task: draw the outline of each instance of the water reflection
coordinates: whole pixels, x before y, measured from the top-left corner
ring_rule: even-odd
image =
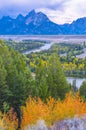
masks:
[[[67,81],[72,85],[73,85],[73,81],[76,80],[76,87],[79,89],[83,82],[84,80],[85,82],[86,78],[79,78],[71,77],[67,77]]]

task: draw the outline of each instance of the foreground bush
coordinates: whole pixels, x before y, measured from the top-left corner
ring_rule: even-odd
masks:
[[[71,93],[67,94],[65,99],[62,101],[58,100],[58,101],[51,97],[45,101],[47,102],[45,104],[41,99],[31,98],[31,97],[27,99],[26,104],[26,106],[22,106],[21,108],[22,112],[22,119],[21,130],[42,130],[40,129],[44,130],[48,130],[48,128],[52,128],[50,129],[53,130],[54,127],[56,129],[59,124],[59,122],[63,124],[63,122],[62,121],[66,119],[66,123],[69,119],[71,122],[73,118],[75,119],[74,117],[77,116],[77,120],[79,118],[80,121],[83,121],[85,116],[86,112],[86,102],[85,102],[80,98],[78,94],[77,93],[74,97]],[[8,113],[4,114],[0,113],[0,130],[15,130],[17,129],[18,121],[16,117],[16,115],[13,111],[13,109],[11,109]]]
[[[13,113],[13,109],[12,109],[7,113],[3,113],[5,114],[0,113],[0,130],[16,130],[17,128],[18,121],[17,120],[16,115],[17,114]]]
[[[65,99],[62,101],[58,101],[52,98],[49,98],[46,102],[45,104],[41,99],[29,98],[26,102],[26,106],[24,107],[22,107],[23,116],[22,123],[22,129],[33,124],[37,124],[35,123],[39,120],[44,120],[47,125],[47,126],[51,126],[56,122],[58,122],[67,118],[72,118],[76,115],[80,117],[81,116],[86,114],[86,103],[80,98],[78,94],[75,95],[77,96],[73,96],[70,92],[70,94],[67,94]]]

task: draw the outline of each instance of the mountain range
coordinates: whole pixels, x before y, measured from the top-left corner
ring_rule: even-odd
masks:
[[[16,19],[9,17],[11,16],[3,16],[0,20],[0,35],[55,35],[59,34],[59,35],[61,34],[70,35],[74,34],[72,35],[81,34],[86,34],[86,17],[80,18],[75,21],[74,21],[70,24],[66,24],[60,25],[55,23],[50,20],[49,19],[44,13],[40,12],[37,12],[36,14],[35,10],[30,11],[26,16],[24,16],[20,14],[15,18]]]

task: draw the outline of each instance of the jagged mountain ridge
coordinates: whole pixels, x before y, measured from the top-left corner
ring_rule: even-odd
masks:
[[[24,18],[24,16],[20,14],[14,19],[8,16],[5,16],[0,19],[0,35],[22,35],[20,34],[25,35],[49,35],[64,34],[68,34],[66,35],[73,34],[86,34],[86,17],[77,19],[78,20],[74,21],[70,24],[66,24],[60,25],[53,22],[49,20],[49,19],[44,13],[40,12],[37,12],[36,14],[35,10],[30,11]]]

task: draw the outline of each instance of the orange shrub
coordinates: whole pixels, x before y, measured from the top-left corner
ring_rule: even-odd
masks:
[[[36,123],[36,121],[40,119],[44,119],[46,116],[46,111],[47,113],[46,108],[47,110],[46,106],[47,108],[46,104],[43,103],[41,99],[36,100],[34,97],[34,99],[30,98],[26,101],[26,107],[22,107],[23,115],[22,123],[22,127],[25,126],[29,125],[27,124],[32,124]]]
[[[7,113],[2,114],[1,118],[0,119],[0,127],[4,128],[2,129],[11,130],[16,130],[17,126],[17,120],[16,115],[17,114],[13,113],[13,109],[12,109]]]
[[[22,111],[22,123],[21,128],[23,129],[28,126],[34,124],[36,124],[38,120],[44,120],[46,122],[47,126],[51,126],[57,121],[58,121],[68,118],[72,118],[77,115],[78,116],[80,117],[81,116],[86,114],[86,102],[83,101],[80,97],[78,93],[74,96],[72,93],[68,93],[70,94],[67,94],[65,99],[62,101],[58,100],[54,100],[56,99],[50,97],[50,98],[46,100],[46,103],[44,103],[39,97],[38,99],[29,97],[26,102],[26,106],[23,106],[21,107]],[[17,128],[17,124],[18,122],[16,116],[16,115],[13,111],[13,109],[11,109],[8,113],[4,114],[0,113],[0,128],[3,128],[9,130],[15,130]]]
[[[86,114],[86,104],[79,96],[79,94],[77,94],[74,96],[73,97],[72,93],[68,93],[70,94],[67,94],[65,99],[62,101],[57,101],[54,99],[50,97],[49,100],[48,98],[45,104],[41,99],[29,98],[28,99],[26,102],[26,106],[24,107],[22,107],[23,116],[22,121],[22,125],[21,127],[23,128],[29,125],[34,124],[39,120],[41,119],[46,121],[44,122],[46,122],[48,126],[50,126],[57,121],[62,120],[66,118],[73,118],[75,115],[80,116]]]
[[[4,126],[3,121],[3,115],[0,111],[0,130],[3,130]]]

